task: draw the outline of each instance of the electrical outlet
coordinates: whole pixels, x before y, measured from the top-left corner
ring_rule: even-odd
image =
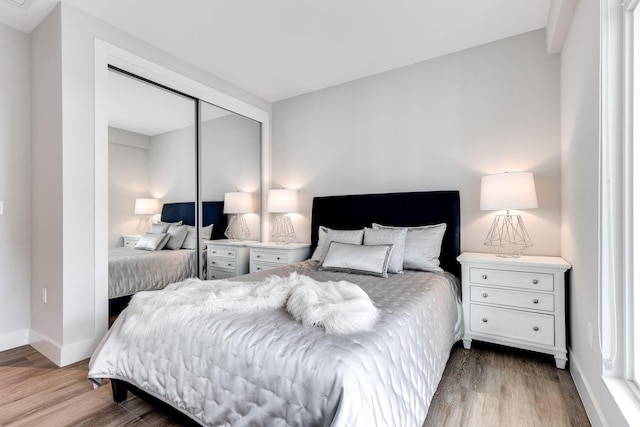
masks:
[[[589,322],[588,321],[587,327],[588,327],[587,331],[588,337],[587,335],[588,344],[591,349],[593,348],[593,328],[591,323]]]
[[[42,303],[47,304],[47,288],[42,288]]]

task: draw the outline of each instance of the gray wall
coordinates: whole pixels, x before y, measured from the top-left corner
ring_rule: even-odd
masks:
[[[540,208],[521,212],[535,246],[529,250],[529,254],[560,255],[560,80],[559,55],[547,55],[544,29],[304,95],[273,104],[272,187],[300,188],[302,212],[294,217],[294,224],[300,240],[309,240],[311,199],[315,196],[356,193],[458,189],[461,193],[462,249],[469,251],[486,251],[482,244],[495,213],[479,211],[480,178],[484,175],[506,171],[530,171],[534,173]]]
[[[4,213],[0,218],[0,351],[24,344],[28,338],[28,330],[30,326],[30,303],[31,229],[30,219],[31,215],[31,147],[30,112],[31,104],[29,35],[0,24],[0,198],[4,203]]]

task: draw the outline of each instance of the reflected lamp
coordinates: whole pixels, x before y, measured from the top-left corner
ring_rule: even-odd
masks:
[[[537,208],[538,206],[533,174],[529,172],[507,172],[482,177],[481,184],[480,210],[489,210],[506,211],[506,213],[496,215],[485,240],[484,245],[491,249],[498,257],[519,257],[527,248],[531,247],[532,243],[521,216],[510,214],[509,210],[514,209],[520,210]]]
[[[247,192],[227,192],[224,197],[224,204],[223,213],[233,215],[230,219],[227,227],[224,233],[226,237],[232,240],[246,240],[250,235],[250,231],[243,214],[245,214],[254,212],[252,194]]]
[[[140,219],[136,230],[143,233],[148,231],[150,227],[153,215],[161,213],[161,208],[162,204],[160,199],[148,198],[136,198],[134,210],[134,214],[140,215]]]
[[[276,243],[285,244],[292,242],[296,240],[296,234],[292,224],[291,220],[287,214],[298,212],[298,194],[296,190],[282,189],[270,189],[268,195],[267,210],[271,213],[276,213],[280,214],[276,218],[271,231],[271,240]]]

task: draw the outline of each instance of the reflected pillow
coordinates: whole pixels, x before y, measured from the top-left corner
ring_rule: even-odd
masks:
[[[393,273],[403,273],[403,266],[405,250],[405,242],[408,230],[407,228],[381,228],[379,229],[365,228],[364,233],[364,245],[371,245],[392,244],[392,249],[389,261],[388,272]]]
[[[182,249],[196,249],[196,230],[194,226],[187,226],[187,232],[186,237],[182,245]],[[210,239],[213,231],[213,224],[207,226],[202,228],[201,234],[202,242],[203,240],[202,247],[204,249],[206,249],[205,241]]]
[[[372,275],[386,278],[390,256],[392,249],[392,245],[362,245],[341,243],[333,241],[330,244],[325,257],[322,263],[321,269],[323,270]]]
[[[188,230],[187,226],[181,225],[171,225],[168,229],[167,234],[169,235],[169,239],[164,249],[176,250],[181,248],[186,238]]]
[[[414,227],[408,227],[405,245],[405,249],[403,266],[407,269],[436,272],[444,272],[440,265],[439,255],[440,256],[443,237],[446,230],[446,223],[442,223],[435,225],[429,225]],[[374,223],[371,228],[378,229],[396,229],[405,227],[399,227],[385,226]]]
[[[183,222],[181,221],[176,222],[172,223],[159,221],[159,222],[151,224],[151,228],[150,228],[149,232],[154,234],[161,233],[167,233],[169,229],[170,226],[175,225],[182,225]]]
[[[166,233],[151,233],[149,232],[144,234],[136,244],[134,248],[151,251],[155,251],[163,249],[169,239],[169,235]]]
[[[363,240],[364,231],[363,229],[357,230],[334,230],[320,225],[318,236],[318,244],[313,254],[311,259],[317,261],[322,262],[327,252],[331,242],[347,243],[350,244],[361,245]]]

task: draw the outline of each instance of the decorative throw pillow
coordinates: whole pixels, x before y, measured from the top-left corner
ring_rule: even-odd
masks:
[[[404,268],[408,269],[435,272],[444,272],[440,265],[439,255],[440,256],[443,237],[446,230],[446,223],[442,223],[435,225],[428,225],[416,227],[409,227],[407,234],[405,245],[404,262],[403,261]],[[399,227],[384,226],[375,223],[371,226],[375,229],[391,229]]]
[[[408,230],[407,228],[379,229],[365,228],[364,235],[364,245],[370,245],[391,244],[392,248],[388,268],[388,272],[393,273],[403,273],[403,266],[405,250],[405,242]]]
[[[355,244],[351,244],[341,243],[333,241],[330,245],[321,267],[323,270],[372,275],[386,278],[390,255],[392,250],[392,245],[372,245],[366,246]]]
[[[327,252],[331,242],[347,243],[350,244],[361,245],[363,240],[364,231],[363,229],[357,230],[334,230],[320,225],[319,232],[318,244],[313,254],[311,259],[317,261],[322,262]]]
[[[173,222],[175,223],[165,222],[160,221],[152,224],[150,229],[149,232],[154,234],[161,233],[167,233],[170,226],[175,225],[182,225],[184,221]]]
[[[165,247],[167,249],[176,250],[181,248],[185,240],[188,231],[187,226],[181,225],[171,225],[166,233],[169,235],[169,239]]]
[[[196,231],[194,226],[187,226],[187,232],[186,237],[182,245],[182,249],[196,249]],[[210,239],[213,231],[213,224],[201,228],[201,238],[203,242]],[[202,248],[205,249],[206,245],[202,242]]]
[[[166,233],[149,233],[144,234],[136,244],[134,248],[143,250],[154,251],[161,250],[166,244],[170,236]]]

